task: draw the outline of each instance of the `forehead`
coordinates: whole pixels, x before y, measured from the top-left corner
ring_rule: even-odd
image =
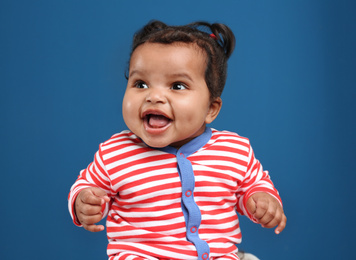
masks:
[[[172,67],[186,66],[192,69],[201,69],[205,72],[206,62],[206,55],[204,51],[194,43],[190,43],[176,42],[171,44],[153,43],[147,42],[139,46],[138,46],[132,54],[130,61],[130,72],[133,67],[136,69],[145,67],[156,66],[155,69],[160,65],[165,68]]]

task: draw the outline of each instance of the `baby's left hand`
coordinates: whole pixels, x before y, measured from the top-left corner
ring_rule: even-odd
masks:
[[[267,228],[272,228],[276,226],[275,233],[278,234],[285,228],[287,219],[285,215],[282,207],[278,201],[272,196],[264,192],[259,192],[254,194],[247,200],[246,207],[249,213],[256,219],[258,223]]]

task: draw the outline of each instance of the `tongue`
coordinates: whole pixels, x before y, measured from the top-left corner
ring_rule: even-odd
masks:
[[[166,126],[169,122],[170,120],[164,116],[158,115],[151,115],[149,118],[149,122],[148,122],[151,127],[156,128],[160,128]]]

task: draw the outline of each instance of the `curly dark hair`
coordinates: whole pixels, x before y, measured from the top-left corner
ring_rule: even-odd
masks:
[[[218,23],[196,22],[181,26],[170,26],[160,21],[155,20],[150,22],[146,25],[134,35],[130,58],[137,47],[147,42],[152,43],[170,44],[178,42],[189,43],[194,43],[206,53],[207,61],[206,60],[205,80],[211,95],[211,100],[221,96],[223,90],[225,85],[227,74],[227,61],[234,49],[235,45],[235,37],[230,28],[224,24]]]

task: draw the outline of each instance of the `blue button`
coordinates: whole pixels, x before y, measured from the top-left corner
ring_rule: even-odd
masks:
[[[193,234],[194,233],[198,230],[197,229],[194,225],[193,228],[192,226],[190,230]]]
[[[188,197],[190,197],[192,194],[193,193],[189,190],[185,192],[185,196]]]
[[[202,257],[204,260],[208,259],[209,255],[208,253],[204,253],[202,256]]]

